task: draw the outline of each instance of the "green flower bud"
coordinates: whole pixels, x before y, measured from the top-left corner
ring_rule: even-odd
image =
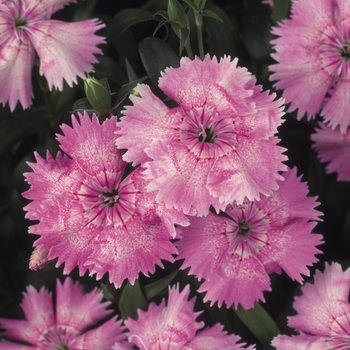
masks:
[[[84,83],[84,87],[85,93],[89,102],[95,111],[99,114],[103,116],[108,116],[110,112],[112,105],[110,90],[108,84],[107,79],[97,80],[96,78],[88,76]]]

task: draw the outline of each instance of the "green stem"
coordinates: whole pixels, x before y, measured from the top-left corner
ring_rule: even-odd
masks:
[[[190,38],[188,38],[186,42],[185,47],[188,57],[192,60],[194,57],[190,42]]]
[[[200,59],[203,61],[204,59],[204,48],[203,44],[202,25],[202,17],[198,14],[200,13],[195,13],[195,19],[197,31],[197,35],[199,52]]]

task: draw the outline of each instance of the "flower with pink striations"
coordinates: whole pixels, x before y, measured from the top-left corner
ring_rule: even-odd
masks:
[[[43,288],[38,291],[32,286],[28,287],[21,305],[26,320],[14,319],[0,319],[0,326],[6,331],[2,335],[10,338],[14,341],[24,342],[24,344],[15,343],[9,340],[0,341],[0,349],[5,350],[26,350],[34,349],[38,350],[59,349],[94,350],[109,350],[117,342],[126,349],[128,344],[121,321],[112,318],[97,327],[97,323],[111,314],[112,310],[105,310],[111,303],[103,301],[103,293],[95,289],[84,295],[82,286],[77,283],[73,283],[72,279],[66,278],[63,284],[57,279],[55,303],[53,302],[51,293]]]
[[[200,279],[205,280],[199,288],[199,292],[207,292],[203,301],[211,301],[211,306],[217,301],[220,308],[224,301],[229,308],[232,304],[237,308],[239,303],[246,309],[253,307],[255,301],[260,300],[264,301],[263,291],[271,291],[269,274],[273,272],[280,273],[282,269],[293,279],[301,283],[303,279],[301,274],[308,276],[310,271],[307,267],[318,260],[314,255],[320,252],[315,246],[322,243],[322,236],[318,234],[311,234],[320,213],[313,208],[318,204],[314,197],[307,197],[307,187],[296,175],[296,168],[283,173],[285,181],[280,183],[280,188],[272,196],[264,197],[259,201],[251,202],[247,201],[241,205],[233,204],[228,206],[222,216],[211,213],[205,218],[190,217],[190,226],[182,229],[183,236],[177,243],[179,253],[178,260],[184,259],[181,269],[190,268],[190,274],[194,274]]]
[[[86,112],[80,118],[80,123],[72,116],[72,128],[67,125],[60,126],[65,136],[57,136],[61,148],[70,158],[59,153],[55,160],[48,154],[46,159],[36,156],[38,162],[30,164],[34,172],[24,174],[31,187],[23,196],[33,201],[25,207],[27,219],[40,221],[31,227],[28,232],[42,236],[33,243],[39,251],[32,261],[33,268],[40,267],[42,257],[37,255],[45,249],[49,249],[44,258],[48,261],[58,257],[57,265],[65,263],[64,273],[68,274],[77,265],[82,275],[88,268],[90,274],[96,273],[98,279],[108,272],[110,281],[118,288],[126,277],[132,284],[142,271],[145,275],[154,272],[156,264],[162,266],[161,260],[174,261],[173,255],[178,251],[171,241],[176,235],[175,222],[182,225],[188,224],[188,219],[174,210],[168,210],[156,203],[154,194],[146,191],[147,181],[143,179],[142,168],[135,169],[122,181],[126,164],[122,159],[122,151],[117,149],[115,145],[116,117],[108,118],[101,126],[95,114],[91,119]]]
[[[273,339],[272,344],[276,349],[281,350],[307,349],[310,350],[345,350],[350,349],[350,325],[349,321],[350,309],[349,299],[350,285],[350,269],[343,271],[341,265],[335,262],[326,266],[324,272],[317,270],[314,279],[314,284],[306,284],[302,289],[303,295],[295,297],[294,308],[297,312],[297,315],[288,317],[288,325],[298,331],[299,335],[295,336],[279,335]]]
[[[272,71],[271,80],[276,81],[275,86],[284,90],[284,97],[287,103],[291,103],[289,108],[291,111],[298,109],[297,115],[300,120],[306,112],[311,119],[320,111],[326,122],[333,128],[340,125],[340,130],[343,134],[350,124],[350,106],[348,102],[350,95],[350,7],[347,0],[293,0],[292,5],[292,12],[291,19],[284,20],[279,27],[273,29],[273,33],[280,37],[271,41],[277,53],[271,55],[276,59],[277,63],[270,66]]]
[[[202,62],[197,56],[193,61],[186,57],[181,59],[179,68],[167,68],[159,80],[159,86],[167,95],[177,103],[178,107],[170,108],[154,95],[147,85],[140,85],[136,88],[141,97],[131,96],[133,106],[127,106],[119,124],[118,136],[116,143],[119,148],[128,149],[122,159],[137,164],[141,163],[146,168],[145,175],[151,181],[147,188],[151,191],[157,191],[157,200],[170,208],[182,209],[185,214],[203,216],[208,215],[210,204],[217,210],[223,210],[225,206],[235,200],[241,203],[246,199],[253,200],[260,198],[260,194],[269,195],[278,188],[277,180],[283,180],[278,172],[286,170],[286,166],[281,162],[287,159],[282,153],[284,148],[277,146],[278,138],[274,136],[277,132],[277,128],[282,122],[282,100],[273,101],[276,95],[261,91],[261,86],[257,86],[255,78],[244,68],[237,67],[237,59],[231,61],[230,57],[224,57],[220,61],[207,55]]]
[[[326,168],[327,173],[337,172],[339,182],[340,181],[350,181],[350,132],[349,130],[344,134],[340,132],[339,127],[333,130],[329,127],[321,123],[320,128],[316,128],[316,133],[310,136],[314,143],[313,147],[318,153],[318,158],[323,162],[329,162]]]
[[[196,319],[202,312],[193,312],[195,301],[195,297],[188,301],[190,290],[188,284],[180,293],[179,287],[169,288],[169,294],[167,306],[166,307],[164,298],[158,307],[155,303],[151,303],[147,312],[138,309],[138,320],[128,319],[124,322],[129,330],[128,334],[128,340],[137,346],[142,350],[148,350],[152,349],[157,350],[163,349],[174,350],[212,350],[221,349],[225,350],[256,349],[252,346],[245,348],[245,344],[237,343],[241,339],[235,335],[228,335],[220,324],[215,324],[213,327],[205,329],[196,334],[196,332],[204,326],[204,322],[197,322]],[[113,350],[122,350],[121,345],[117,344],[113,347]]]
[[[31,71],[34,64],[35,50],[40,58],[40,74],[46,77],[50,90],[54,87],[62,91],[64,79],[71,87],[73,82],[77,83],[77,76],[85,79],[85,73],[92,71],[92,64],[98,62],[94,55],[103,53],[96,45],[103,43],[105,39],[93,34],[105,26],[96,19],[92,19],[74,23],[68,23],[50,19],[53,14],[68,4],[77,0],[8,0],[0,2],[0,102],[4,105],[8,102],[12,112],[15,108],[18,100],[24,109],[28,108],[32,103],[33,93],[31,79]]]

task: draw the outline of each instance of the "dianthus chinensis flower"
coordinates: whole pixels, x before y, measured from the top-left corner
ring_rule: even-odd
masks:
[[[293,279],[301,283],[303,279],[301,274],[308,276],[310,271],[307,267],[318,260],[314,255],[320,252],[315,246],[321,244],[322,235],[316,234],[311,234],[320,213],[313,208],[318,204],[313,197],[307,197],[307,187],[296,175],[296,168],[283,173],[284,180],[278,190],[268,197],[264,197],[259,201],[251,202],[247,201],[240,205],[234,204],[228,205],[223,215],[218,215],[211,213],[206,217],[190,217],[190,225],[182,230],[183,237],[177,243],[179,254],[178,259],[184,259],[182,269],[190,268],[189,273],[205,280],[199,288],[199,292],[207,292],[203,301],[211,301],[211,306],[217,301],[220,308],[224,301],[229,308],[233,303],[237,309],[239,303],[246,309],[253,307],[255,301],[259,299],[264,301],[263,291],[271,291],[269,274],[273,272],[280,273],[282,269]]]
[[[164,298],[158,307],[154,302],[150,304],[147,312],[138,309],[138,320],[128,319],[124,322],[129,330],[128,334],[128,340],[142,350],[159,350],[163,349],[174,350],[214,350],[218,349],[229,350],[249,349],[254,350],[254,346],[245,347],[243,343],[237,344],[241,339],[235,335],[228,335],[220,324],[215,324],[213,327],[202,330],[196,334],[196,332],[204,326],[204,322],[197,322],[196,319],[202,312],[193,312],[195,301],[195,297],[188,301],[190,290],[188,285],[180,292],[179,287],[169,288],[169,295],[166,307]],[[116,343],[112,350],[123,350],[122,346]]]
[[[311,135],[311,138],[314,142],[313,147],[318,153],[318,158],[323,162],[329,162],[326,168],[327,173],[336,172],[338,181],[350,181],[350,130],[343,134],[338,127],[333,130],[328,126],[321,124],[319,128],[316,129],[316,133]]]
[[[113,318],[98,326],[96,325],[113,311],[105,309],[111,304],[107,302],[102,302],[103,298],[102,292],[96,289],[84,295],[82,286],[73,282],[69,277],[62,284],[57,280],[55,302],[54,304],[51,293],[42,288],[38,291],[32,286],[28,287],[21,305],[26,319],[0,319],[0,325],[5,331],[4,335],[12,339],[14,341],[7,340],[0,342],[0,349],[5,350],[23,350],[27,349],[46,350],[53,349],[98,350],[110,350],[115,342],[119,342],[123,345],[127,343],[126,335],[120,321]],[[13,342],[20,341],[28,345]]]
[[[350,269],[343,271],[341,265],[337,263],[333,263],[329,265],[327,263],[324,272],[317,270],[315,276],[313,284],[307,284],[302,287],[302,295],[296,297],[293,307],[297,311],[297,315],[288,317],[288,325],[298,331],[299,335],[295,336],[279,335],[273,339],[272,344],[277,350],[293,350],[297,349],[318,350],[346,350],[350,349],[350,305],[349,301],[350,283]]]
[[[274,86],[285,91],[283,95],[287,103],[291,103],[289,109],[293,110],[298,109],[297,115],[300,120],[306,112],[311,119],[320,111],[325,120],[333,129],[339,125],[343,134],[350,124],[350,106],[348,102],[350,95],[350,8],[347,0],[293,0],[292,5],[292,12],[291,19],[284,20],[279,27],[273,29],[273,33],[280,37],[272,41],[276,53],[271,55],[279,63],[271,65],[270,69],[274,72],[271,76],[271,81],[277,81]]]
[[[256,80],[246,69],[237,67],[237,59],[231,61],[230,57],[224,57],[220,61],[207,55],[202,62],[197,56],[194,60],[182,57],[179,68],[167,68],[159,80],[159,87],[179,105],[174,108],[169,108],[145,85],[138,85],[137,90],[141,97],[131,96],[133,106],[127,106],[119,124],[118,136],[116,143],[119,148],[128,149],[122,158],[135,164],[141,163],[146,169],[146,178],[151,181],[147,188],[151,191],[157,191],[157,200],[177,209],[182,209],[185,214],[207,215],[211,204],[218,211],[234,200],[242,203],[246,197],[250,200],[258,199],[260,194],[269,195],[278,188],[277,180],[283,179],[277,171],[287,170],[283,162],[286,158],[282,153],[284,149],[276,145],[279,140],[274,136],[281,121],[283,100],[273,101],[276,95],[261,91],[261,87],[255,85]]]
[[[122,159],[122,151],[117,149],[115,145],[116,117],[108,118],[101,126],[95,114],[91,119],[86,112],[80,117],[80,124],[72,115],[72,128],[67,125],[60,126],[65,136],[57,135],[61,148],[71,159],[59,153],[55,160],[48,154],[46,160],[37,155],[37,163],[29,163],[34,172],[24,174],[31,187],[23,196],[33,201],[25,207],[27,219],[40,221],[29,228],[29,232],[41,236],[34,244],[37,250],[31,262],[33,268],[39,267],[44,262],[58,257],[57,266],[65,262],[64,273],[68,274],[77,265],[82,275],[88,268],[90,274],[96,273],[99,280],[105,272],[109,272],[109,279],[118,289],[126,277],[134,283],[140,271],[147,275],[155,270],[155,264],[162,266],[161,260],[174,261],[173,255],[178,251],[170,240],[176,236],[174,221],[185,226],[189,220],[174,210],[167,210],[156,203],[154,194],[146,191],[147,181],[143,179],[142,168],[135,169],[122,181],[124,170],[127,164]],[[46,249],[47,255],[41,256]]]
[[[46,77],[50,90],[54,87],[63,90],[63,78],[71,87],[73,82],[77,83],[77,76],[85,78],[85,72],[92,71],[92,63],[98,62],[94,55],[103,53],[96,45],[103,43],[104,39],[93,34],[105,25],[94,19],[73,23],[68,23],[50,19],[53,14],[68,4],[77,0],[8,0],[0,2],[0,101],[4,106],[8,101],[11,112],[16,106],[18,100],[24,109],[28,108],[31,104],[33,95],[31,78],[31,74],[36,51],[40,59],[40,74]]]

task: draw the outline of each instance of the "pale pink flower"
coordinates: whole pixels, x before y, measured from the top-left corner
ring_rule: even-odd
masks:
[[[314,284],[307,284],[302,287],[303,295],[295,297],[294,308],[297,312],[297,315],[288,317],[288,325],[298,331],[299,335],[295,336],[279,335],[273,339],[272,345],[279,350],[293,350],[297,349],[318,350],[345,350],[350,349],[350,306],[349,302],[350,282],[350,269],[343,271],[341,265],[337,263],[327,264],[323,273],[318,270],[315,275]]]
[[[211,306],[217,301],[220,308],[224,301],[229,308],[233,303],[237,309],[239,303],[245,309],[253,307],[255,301],[260,300],[264,301],[263,291],[271,291],[269,274],[273,272],[280,273],[282,269],[293,279],[301,283],[303,279],[301,274],[308,276],[310,271],[307,267],[318,260],[314,255],[320,252],[315,246],[321,244],[322,235],[316,234],[311,234],[320,213],[313,208],[318,204],[313,197],[307,197],[307,187],[296,175],[296,168],[283,173],[284,181],[273,195],[254,202],[246,202],[241,205],[233,204],[228,206],[222,216],[211,213],[205,218],[190,217],[190,226],[182,229],[183,236],[177,244],[179,252],[177,259],[184,259],[181,269],[190,268],[190,274],[195,274],[199,280],[205,280],[199,288],[199,292],[207,292],[203,301],[211,301]]]
[[[298,109],[297,116],[300,120],[306,112],[309,119],[314,117],[320,111],[325,120],[333,129],[339,125],[343,134],[350,123],[350,106],[348,102],[350,95],[350,7],[347,0],[293,0],[292,5],[292,12],[291,19],[284,20],[279,27],[273,29],[273,33],[280,37],[272,41],[276,52],[273,56],[278,63],[271,65],[270,69],[274,72],[271,76],[271,80],[276,81],[275,87],[285,90],[283,94],[287,104],[291,103],[289,108],[291,111]]]
[[[77,82],[77,76],[85,79],[85,73],[92,71],[92,64],[98,62],[94,55],[103,53],[96,45],[103,43],[104,39],[93,34],[105,25],[95,19],[72,23],[68,23],[50,19],[53,13],[76,0],[8,0],[0,2],[0,101],[4,106],[8,101],[11,111],[14,111],[18,100],[24,109],[28,108],[31,104],[33,95],[31,79],[31,72],[33,65],[36,51],[40,59],[40,74],[46,77],[50,91],[53,87],[63,90],[63,79],[70,85]]]
[[[28,287],[21,305],[26,319],[0,319],[0,325],[5,331],[3,335],[15,341],[22,341],[29,345],[23,345],[7,340],[0,342],[0,349],[5,350],[26,350],[34,349],[38,350],[59,349],[84,350],[109,350],[116,341],[127,345],[126,335],[120,321],[114,317],[97,327],[97,323],[113,312],[107,309],[109,302],[103,302],[103,293],[96,289],[84,295],[82,286],[77,283],[73,283],[72,279],[66,278],[63,284],[57,279],[55,302],[53,302],[51,293],[43,288],[38,291],[32,286]]]
[[[345,133],[341,133],[339,127],[333,130],[329,127],[321,123],[320,128],[316,128],[316,133],[311,135],[311,139],[315,142],[313,147],[318,153],[318,158],[323,162],[329,162],[326,168],[327,173],[331,173],[336,172],[338,176],[338,181],[350,181],[350,132],[348,129]]]
[[[48,153],[46,160],[36,154],[37,162],[29,164],[35,172],[24,174],[31,187],[23,196],[33,201],[25,207],[27,219],[39,220],[39,223],[30,227],[29,232],[41,236],[34,244],[39,250],[50,249],[45,259],[52,260],[58,256],[57,266],[65,262],[64,274],[68,274],[77,265],[82,275],[88,269],[91,274],[97,273],[97,280],[109,271],[109,280],[118,288],[127,277],[132,284],[142,271],[146,276],[150,272],[154,272],[156,264],[162,266],[161,260],[174,261],[173,254],[178,253],[171,240],[176,234],[173,221],[186,226],[188,219],[173,210],[167,210],[156,203],[154,193],[147,192],[145,188],[148,183],[142,176],[142,167],[133,171],[122,181],[126,164],[122,159],[122,151],[117,149],[115,145],[116,117],[110,118],[100,125],[95,114],[91,119],[86,112],[80,118],[80,124],[72,115],[72,128],[67,125],[60,126],[65,136],[57,135],[61,149],[73,159],[58,153],[55,161]]]
[[[282,153],[285,149],[276,145],[279,141],[275,135],[281,121],[283,100],[273,101],[276,95],[261,91],[261,86],[257,86],[255,78],[244,68],[237,67],[237,59],[231,61],[230,57],[224,57],[220,61],[207,55],[202,62],[197,56],[193,61],[186,57],[181,59],[179,68],[167,68],[159,80],[159,87],[180,106],[170,109],[145,85],[138,85],[137,90],[141,97],[130,96],[134,105],[127,107],[119,124],[117,146],[128,150],[122,158],[135,164],[144,163],[146,178],[152,180],[147,188],[151,191],[157,191],[157,200],[177,209],[182,209],[185,214],[207,215],[211,204],[218,211],[234,200],[242,203],[246,196],[250,201],[259,198],[260,194],[269,195],[278,188],[277,180],[282,179],[278,172],[287,169],[282,162],[287,159]]]
[[[195,298],[188,300],[190,292],[188,284],[180,293],[179,287],[169,288],[169,295],[166,307],[164,298],[158,307],[154,302],[150,304],[147,312],[138,309],[138,320],[128,319],[124,322],[129,330],[128,335],[128,340],[137,346],[142,350],[147,350],[151,349],[158,350],[164,349],[173,350],[214,350],[218,349],[227,350],[250,349],[252,350],[256,348],[252,346],[245,348],[245,344],[236,344],[241,338],[235,335],[227,335],[220,324],[216,324],[211,328],[207,328],[196,334],[196,332],[204,326],[204,322],[197,322],[196,319],[202,312],[193,312],[195,302]],[[117,343],[112,350],[118,350],[122,348]]]

